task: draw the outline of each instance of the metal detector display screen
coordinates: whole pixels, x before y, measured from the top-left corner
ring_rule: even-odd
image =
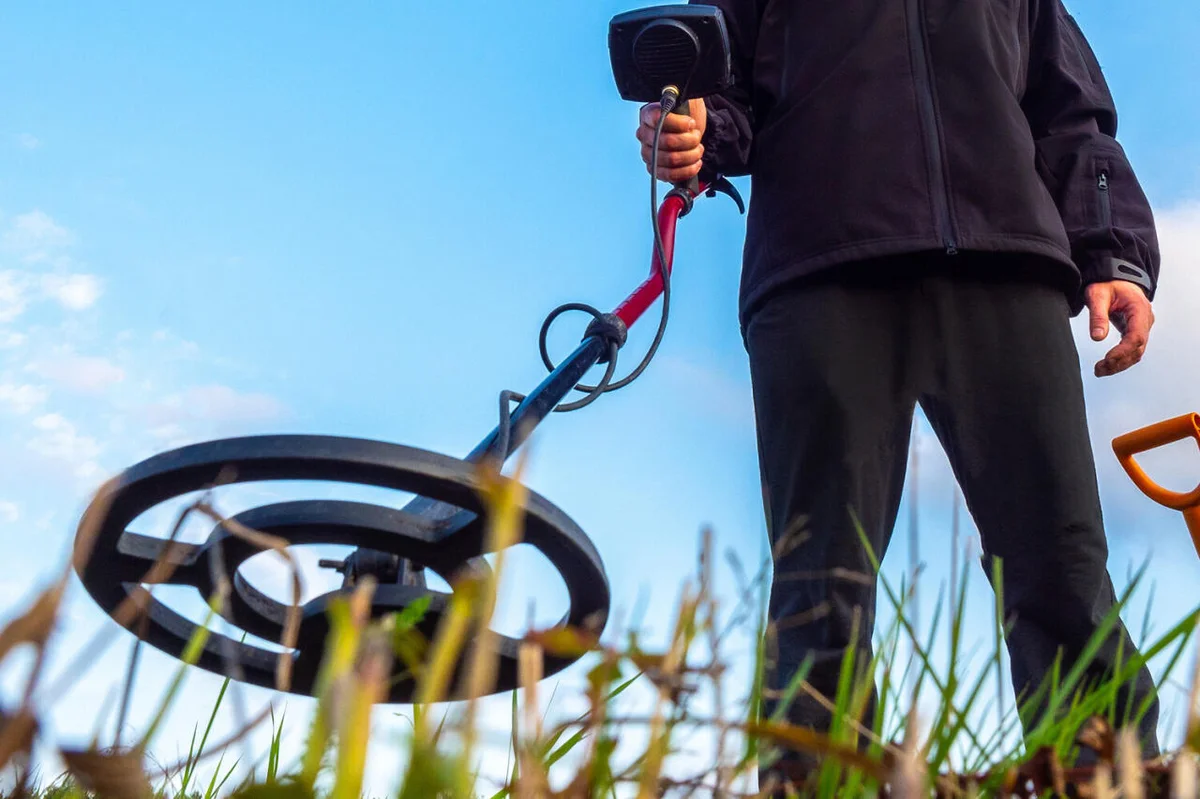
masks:
[[[724,17],[719,7],[706,5],[668,5],[635,10],[618,15],[610,22],[609,47],[614,75],[620,96],[628,101],[651,102],[659,100],[665,87],[671,84],[679,89],[682,97],[694,99],[721,92],[732,84],[730,48]]]

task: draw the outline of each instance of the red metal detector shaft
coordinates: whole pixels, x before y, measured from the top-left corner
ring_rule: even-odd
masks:
[[[614,313],[627,327],[632,326],[651,305],[656,301],[663,291],[662,269],[660,264],[657,248],[654,249],[650,276],[615,309]],[[664,253],[667,260],[666,270],[669,275],[673,264],[674,245],[677,221],[684,214],[687,204],[683,197],[673,191],[665,199],[658,212],[658,222],[661,233]],[[702,194],[707,185],[701,184],[700,189]]]

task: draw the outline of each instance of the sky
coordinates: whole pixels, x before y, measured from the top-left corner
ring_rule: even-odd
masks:
[[[9,8],[0,31],[0,448],[0,604],[7,618],[60,568],[80,514],[99,481],[162,449],[234,434],[300,432],[382,439],[455,455],[465,454],[495,423],[499,390],[529,390],[543,378],[536,337],[546,313],[564,301],[612,307],[646,275],[650,245],[648,183],[633,135],[638,109],[616,96],[605,39],[610,17],[633,6],[618,2],[497,4],[471,0],[460,3],[322,6],[270,3],[74,5],[68,14],[43,3]],[[735,318],[744,221],[729,201],[704,199],[680,225],[671,323],[658,357],[639,381],[582,411],[550,418],[533,441],[527,484],[569,513],[592,538],[605,562],[619,618],[638,617],[649,642],[663,641],[681,584],[694,572],[701,529],[751,570],[763,559],[764,536],[748,368]],[[1192,608],[1199,561],[1178,514],[1154,506],[1131,485],[1111,455],[1110,439],[1140,426],[1200,409],[1200,373],[1194,369],[1200,319],[1191,308],[1200,290],[1200,67],[1200,19],[1191,0],[1076,2],[1069,4],[1100,57],[1120,110],[1120,136],[1156,210],[1164,257],[1156,326],[1144,363],[1124,375],[1097,381],[1090,367],[1113,342],[1095,344],[1075,319],[1117,589],[1142,562],[1156,586],[1152,626],[1161,633]],[[908,565],[907,538],[914,496],[925,578],[923,620],[948,572],[954,486],[944,457],[923,420],[917,420],[918,472],[911,476],[885,571],[894,581]],[[101,722],[111,737],[112,701],[132,640],[121,632],[92,670],[46,711],[56,740],[80,742]],[[534,552],[516,553],[498,627],[519,634],[532,600],[537,622],[552,622],[566,606],[562,583]],[[182,748],[214,696],[220,680],[198,670],[156,742],[165,759]],[[75,584],[49,664],[53,674],[106,619]],[[127,729],[143,729],[172,670],[169,658],[147,650]],[[1200,477],[1197,451],[1179,444],[1145,459],[1168,487],[1190,489]],[[406,728],[402,707],[377,711],[378,745],[386,750]],[[986,634],[990,595],[975,568],[971,628]],[[566,318],[552,335],[552,349],[564,355],[582,333],[583,320]],[[293,745],[312,703],[288,696],[289,740]],[[391,786],[397,763],[383,756],[371,763],[370,786]],[[653,330],[635,326],[622,363],[636,363]],[[4,697],[13,697],[27,664],[18,660],[0,673]],[[749,638],[732,640],[733,680],[749,665]],[[718,567],[718,591],[728,608],[736,603],[733,570]],[[487,705],[502,740],[510,701],[502,695]],[[241,697],[251,712],[281,697],[248,688]],[[254,501],[245,491],[223,500],[231,510]],[[232,730],[236,715],[227,711],[216,726]]]

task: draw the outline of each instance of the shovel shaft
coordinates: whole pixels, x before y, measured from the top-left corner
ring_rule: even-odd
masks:
[[[1198,555],[1200,555],[1200,504],[1187,509],[1183,512],[1189,531]]]

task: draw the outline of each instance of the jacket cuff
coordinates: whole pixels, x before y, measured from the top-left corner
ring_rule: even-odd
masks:
[[[1080,266],[1083,287],[1096,283],[1120,280],[1133,283],[1139,286],[1150,300],[1154,299],[1156,284],[1150,273],[1145,269],[1125,259],[1105,254],[1101,254],[1085,260]]]

